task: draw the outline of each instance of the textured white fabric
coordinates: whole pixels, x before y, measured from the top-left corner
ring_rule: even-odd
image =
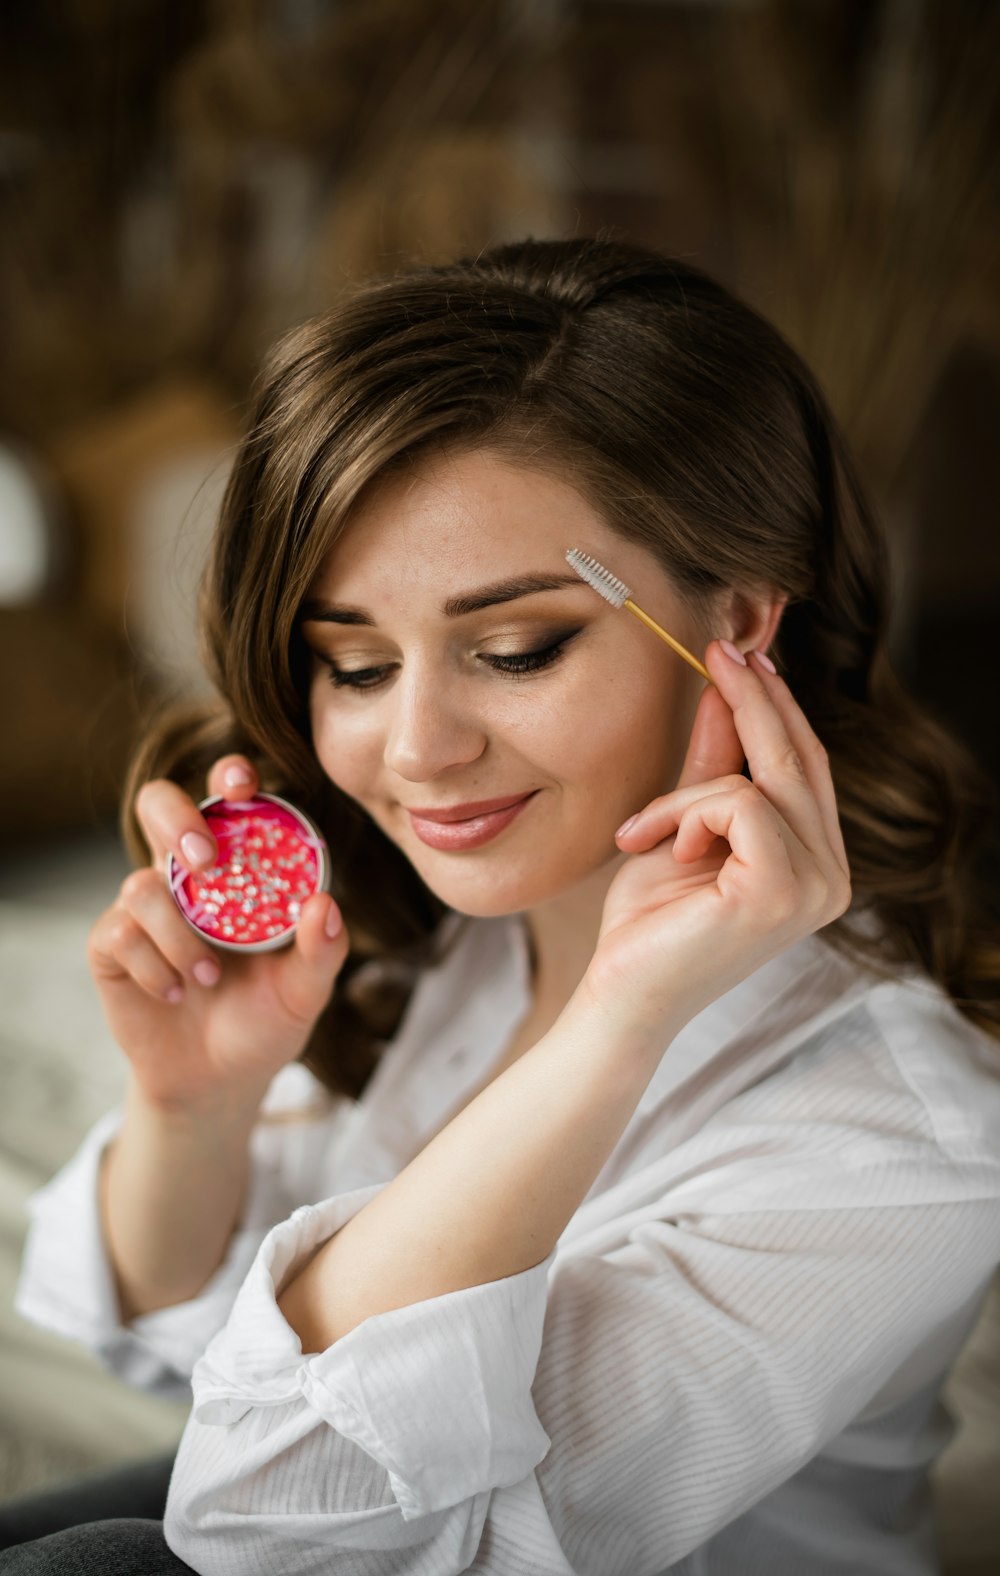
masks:
[[[887,984],[838,958],[817,935],[788,950],[694,1019],[668,1048],[622,1137],[548,1259],[524,1273],[371,1317],[323,1353],[305,1356],[275,1301],[297,1267],[406,1165],[459,1102],[484,1081],[529,1005],[529,965],[520,916],[455,922],[452,950],[421,982],[362,1099],[320,1118],[254,1129],[252,1191],[224,1263],[195,1301],[120,1325],[96,1209],[96,1166],[121,1112],[99,1122],[72,1162],[35,1197],[17,1307],[26,1316],[84,1342],[130,1382],[174,1396],[190,1375],[194,1400],[171,1485],[164,1530],[170,1547],[202,1576],[386,1576],[476,1571],[488,1576],[865,1576],[924,1576],[938,1569],[926,1470],[955,1432],[938,1390],[975,1321],[1000,1254],[1000,1047],[971,1026],[933,985],[914,974]],[[271,1087],[269,1110],[317,1088],[302,1067],[288,1068]]]

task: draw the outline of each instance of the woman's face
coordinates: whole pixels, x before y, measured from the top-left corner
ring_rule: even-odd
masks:
[[[570,483],[486,451],[431,456],[382,484],[358,509],[330,554],[303,610],[302,633],[313,654],[309,710],[316,753],[325,772],[403,851],[428,887],[458,912],[481,916],[518,912],[548,901],[622,858],[613,842],[616,828],[655,795],[669,791],[678,777],[703,680],[626,610],[617,610],[574,575],[564,556],[570,546],[591,554],[631,587],[639,604],[698,656],[708,641],[649,552],[615,535]],[[483,822],[487,841],[430,847],[411,814],[530,794],[512,820]],[[467,610],[445,608],[450,599],[478,597],[489,587],[527,575],[564,580],[566,585]],[[450,834],[422,828],[432,840],[465,838],[458,824]],[[526,666],[523,653],[542,653],[535,671],[503,671]]]

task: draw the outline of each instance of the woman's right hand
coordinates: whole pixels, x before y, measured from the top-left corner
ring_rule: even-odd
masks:
[[[115,901],[95,922],[88,939],[88,961],[112,1034],[127,1057],[140,1090],[154,1106],[181,1112],[228,1101],[255,1110],[275,1074],[301,1053],[349,952],[349,941],[343,924],[332,940],[326,933],[327,916],[339,916],[338,906],[326,892],[315,893],[304,904],[292,943],[280,950],[243,956],[214,948],[186,923],[168,890],[165,873],[169,852],[187,869],[204,869],[213,863],[218,849],[208,826],[192,799],[174,782],[160,778],[143,784],[136,801],[136,814],[154,856],[154,864],[128,874]],[[252,797],[259,787],[257,773],[248,758],[232,754],[215,763],[208,776],[208,793],[236,801]],[[226,783],[226,774],[234,767],[246,768],[250,780],[237,786]],[[191,858],[190,833],[207,841],[203,859]]]

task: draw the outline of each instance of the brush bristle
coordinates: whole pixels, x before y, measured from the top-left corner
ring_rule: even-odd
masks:
[[[613,575],[593,557],[576,549],[569,549],[566,553],[567,560],[582,579],[616,608],[621,608],[626,600],[631,597],[631,591],[622,581]]]

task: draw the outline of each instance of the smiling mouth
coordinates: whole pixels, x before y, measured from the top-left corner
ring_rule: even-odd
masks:
[[[477,847],[493,840],[521,815],[537,794],[536,790],[491,811],[449,821],[432,820],[418,815],[412,811],[408,812],[412,830],[419,839],[430,847],[445,851],[454,851]]]
[[[531,794],[529,792],[437,809],[408,808],[408,813],[419,820],[441,824],[453,824],[474,819],[501,811],[521,802]]]

